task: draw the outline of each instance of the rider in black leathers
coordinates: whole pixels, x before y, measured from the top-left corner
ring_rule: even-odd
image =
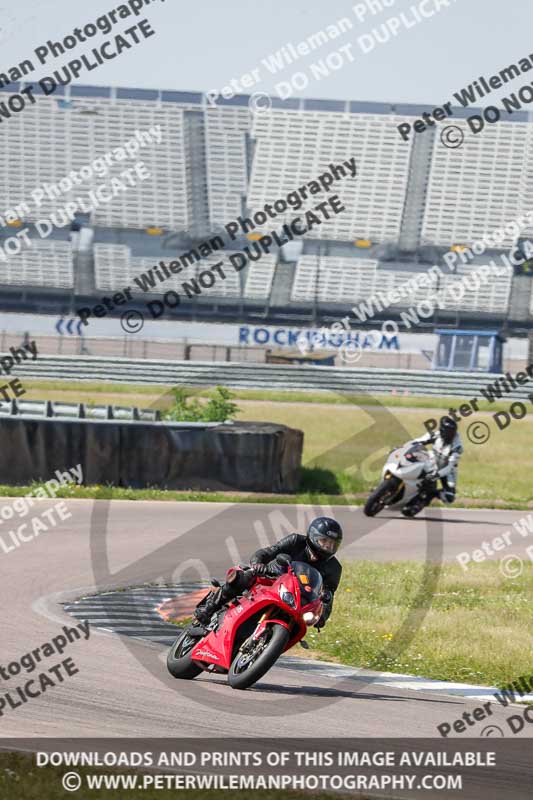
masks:
[[[342,568],[335,555],[342,541],[342,529],[336,521],[327,517],[318,517],[310,524],[306,536],[295,533],[287,536],[271,546],[257,550],[250,559],[250,569],[230,569],[227,574],[225,583],[218,591],[208,596],[206,600],[201,602],[195,612],[196,619],[203,624],[207,623],[215,612],[231,600],[251,587],[257,577],[280,569],[275,559],[280,554],[286,554],[293,560],[307,563],[317,569],[323,578],[323,614],[316,627],[321,628],[330,616],[335,592],[340,582]]]

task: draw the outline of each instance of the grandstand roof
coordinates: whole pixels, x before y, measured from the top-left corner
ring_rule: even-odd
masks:
[[[317,111],[342,113],[411,116],[417,117],[439,106],[439,101],[425,104],[391,103],[348,100],[338,100],[292,97],[285,100],[271,95],[272,108],[282,110]],[[74,85],[67,87],[58,86],[54,94],[73,97],[98,97],[114,99],[125,99],[167,102],[197,106],[205,108],[213,107],[206,98],[205,93],[196,91],[175,91],[126,87],[110,87],[86,85]],[[225,106],[248,107],[252,95],[237,94],[230,98],[217,97],[216,106]],[[452,105],[454,117],[465,119],[474,114],[483,113],[483,107],[472,106],[465,108]],[[34,94],[43,94],[37,82],[12,83],[0,89],[11,94],[16,93],[26,86],[33,86]],[[529,112],[518,111],[504,121],[509,122],[529,122]]]

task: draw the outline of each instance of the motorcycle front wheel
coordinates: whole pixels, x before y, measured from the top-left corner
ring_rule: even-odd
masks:
[[[289,631],[281,625],[277,624],[268,625],[257,641],[253,641],[251,637],[244,642],[232,662],[228,675],[228,684],[235,689],[244,689],[248,688],[264,676],[277,660],[284,650],[289,638]]]
[[[175,678],[188,679],[192,679],[198,676],[204,670],[191,660],[191,651],[200,639],[191,635],[187,629],[173,642],[167,656],[167,668],[170,674]]]
[[[369,496],[364,507],[364,514],[369,517],[372,517],[379,513],[386,505],[391,503],[397,495],[401,481],[394,475],[389,478],[382,481],[379,485]]]

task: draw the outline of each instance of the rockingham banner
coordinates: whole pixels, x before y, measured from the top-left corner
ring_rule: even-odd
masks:
[[[432,334],[385,333],[379,331],[368,331],[352,329],[338,333],[323,329],[298,326],[278,326],[177,321],[146,320],[142,332],[137,334],[126,334],[120,323],[120,319],[107,317],[100,319],[92,319],[90,330],[76,325],[71,326],[71,331],[76,335],[80,333],[91,338],[122,338],[126,335],[150,340],[185,341],[190,344],[220,345],[231,347],[263,347],[274,350],[283,349],[297,351],[303,338],[310,342],[314,349],[335,351],[350,342],[363,349],[397,353],[419,353],[423,350],[434,350],[437,337]],[[33,336],[57,336],[60,318],[65,322],[74,317],[58,317],[47,315],[30,315],[5,313],[0,315],[0,331],[23,336],[28,332]],[[63,324],[60,329],[64,331],[67,326]]]
[[[125,333],[119,318],[92,319],[90,329],[90,338],[136,338],[150,340],[175,341],[193,344],[216,345],[230,347],[262,347],[273,350],[298,351],[303,338],[312,343],[314,348],[334,352],[344,347],[350,342],[366,351],[385,353],[419,354],[423,352],[432,353],[437,344],[437,335],[430,333],[385,332],[352,328],[348,331],[335,332],[328,329],[297,326],[281,326],[174,321],[146,320],[141,333]],[[62,319],[64,324],[59,328],[64,331],[69,320],[80,321],[74,315],[64,317],[2,313],[0,317],[0,332],[23,336],[28,332],[32,338],[58,336],[58,324]],[[507,358],[527,358],[527,339],[509,339],[505,345]],[[88,335],[84,328],[75,324],[69,327],[73,336]]]

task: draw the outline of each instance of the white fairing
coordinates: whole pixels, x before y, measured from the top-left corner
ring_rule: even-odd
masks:
[[[403,506],[418,494],[425,475],[434,469],[435,462],[432,456],[423,446],[410,443],[391,452],[382,470],[382,478],[384,479],[390,474],[402,480],[405,489],[400,495],[395,503],[391,504],[387,507]],[[410,460],[406,457],[408,453],[416,455],[416,460]]]

